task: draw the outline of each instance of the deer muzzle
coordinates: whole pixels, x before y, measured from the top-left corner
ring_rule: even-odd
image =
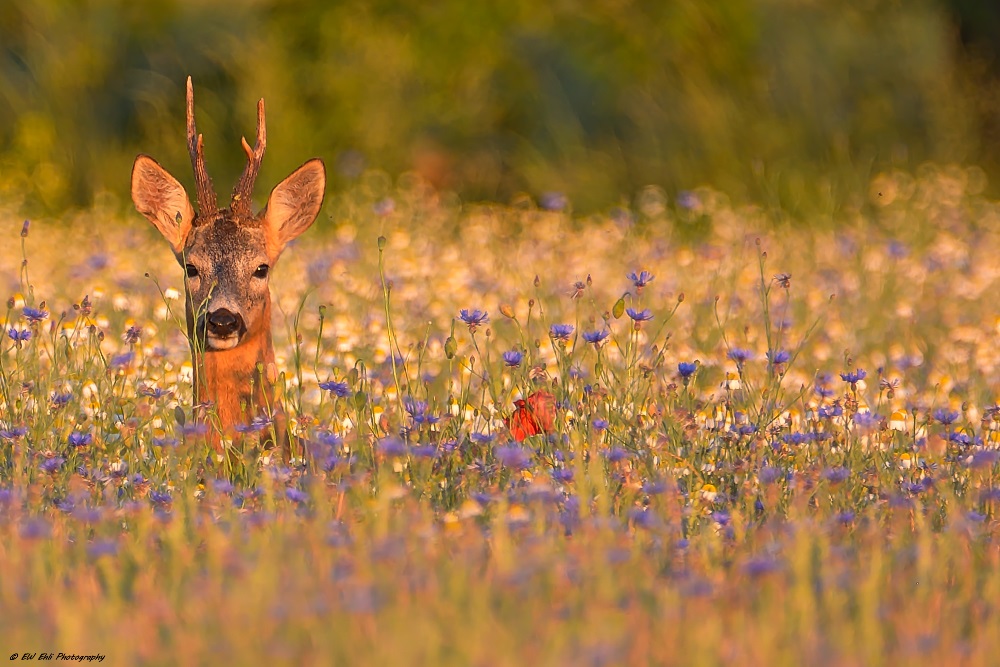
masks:
[[[234,348],[240,341],[247,330],[243,317],[239,313],[235,313],[225,308],[220,308],[205,314],[203,325],[198,328],[205,332],[206,350],[222,350]]]

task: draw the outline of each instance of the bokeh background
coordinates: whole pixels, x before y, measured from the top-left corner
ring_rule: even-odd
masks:
[[[136,152],[148,152],[190,184],[183,125],[184,78],[193,75],[209,165],[220,191],[226,192],[243,165],[238,137],[252,134],[256,98],[266,97],[270,140],[261,180],[272,184],[311,155],[325,157],[336,188],[347,188],[369,168],[395,176],[410,170],[465,201],[510,201],[525,194],[543,205],[595,211],[629,200],[643,185],[658,184],[671,196],[706,183],[736,199],[815,219],[861,205],[873,173],[894,169],[913,171],[926,161],[979,165],[995,174],[1000,133],[1000,5],[986,0],[673,0],[669,2],[617,0],[471,2],[464,0],[426,2],[285,0],[7,0],[0,4],[0,198],[33,215],[54,214],[108,197],[127,205],[128,173]]]

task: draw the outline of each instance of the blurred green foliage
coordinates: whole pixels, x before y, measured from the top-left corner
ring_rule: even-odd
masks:
[[[832,214],[859,199],[873,171],[893,166],[911,169],[925,160],[986,163],[983,119],[1000,107],[982,51],[963,52],[952,10],[935,0],[736,0],[648,2],[621,0],[404,3],[374,0],[255,0],[233,3],[216,0],[10,0],[0,5],[0,197],[22,199],[27,211],[61,212],[109,191],[126,200],[129,169],[137,151],[152,154],[186,183],[190,182],[183,128],[184,77],[194,76],[200,128],[217,188],[226,193],[241,168],[240,134],[252,134],[255,99],[267,99],[270,142],[262,178],[269,186],[309,156],[327,157],[335,187],[344,187],[367,166],[395,174],[414,168],[435,186],[454,190],[464,199],[508,200],[517,193],[564,192],[577,210],[609,206],[653,182],[673,193],[708,182],[732,195],[795,212]],[[979,25],[969,2],[953,0],[962,17]]]

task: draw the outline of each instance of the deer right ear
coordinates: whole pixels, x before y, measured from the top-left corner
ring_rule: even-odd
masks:
[[[268,255],[273,264],[287,243],[301,234],[315,221],[325,197],[326,177],[324,162],[316,157],[302,165],[275,187],[272,191],[265,210],[262,214],[267,235]]]
[[[153,159],[145,155],[139,155],[134,162],[131,180],[131,196],[136,209],[154,225],[171,245],[175,253],[181,253],[195,217],[194,210],[182,185]]]

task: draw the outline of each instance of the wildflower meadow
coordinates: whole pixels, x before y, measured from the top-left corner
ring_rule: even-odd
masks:
[[[279,427],[266,413],[242,427],[223,452],[208,444],[212,405],[192,405],[192,357],[184,329],[184,274],[149,223],[121,202],[103,201],[84,213],[27,221],[0,211],[0,317],[0,644],[14,659],[31,652],[100,657],[110,664],[173,665],[991,665],[1000,653],[1000,365],[998,304],[1000,203],[988,199],[979,169],[928,165],[915,172],[877,173],[866,190],[808,228],[705,187],[671,197],[651,186],[617,208],[580,217],[567,197],[464,206],[410,175],[394,179],[370,170],[351,188],[331,193],[317,224],[288,248],[271,279],[278,392],[292,437],[288,455],[261,446],[261,433]]]

